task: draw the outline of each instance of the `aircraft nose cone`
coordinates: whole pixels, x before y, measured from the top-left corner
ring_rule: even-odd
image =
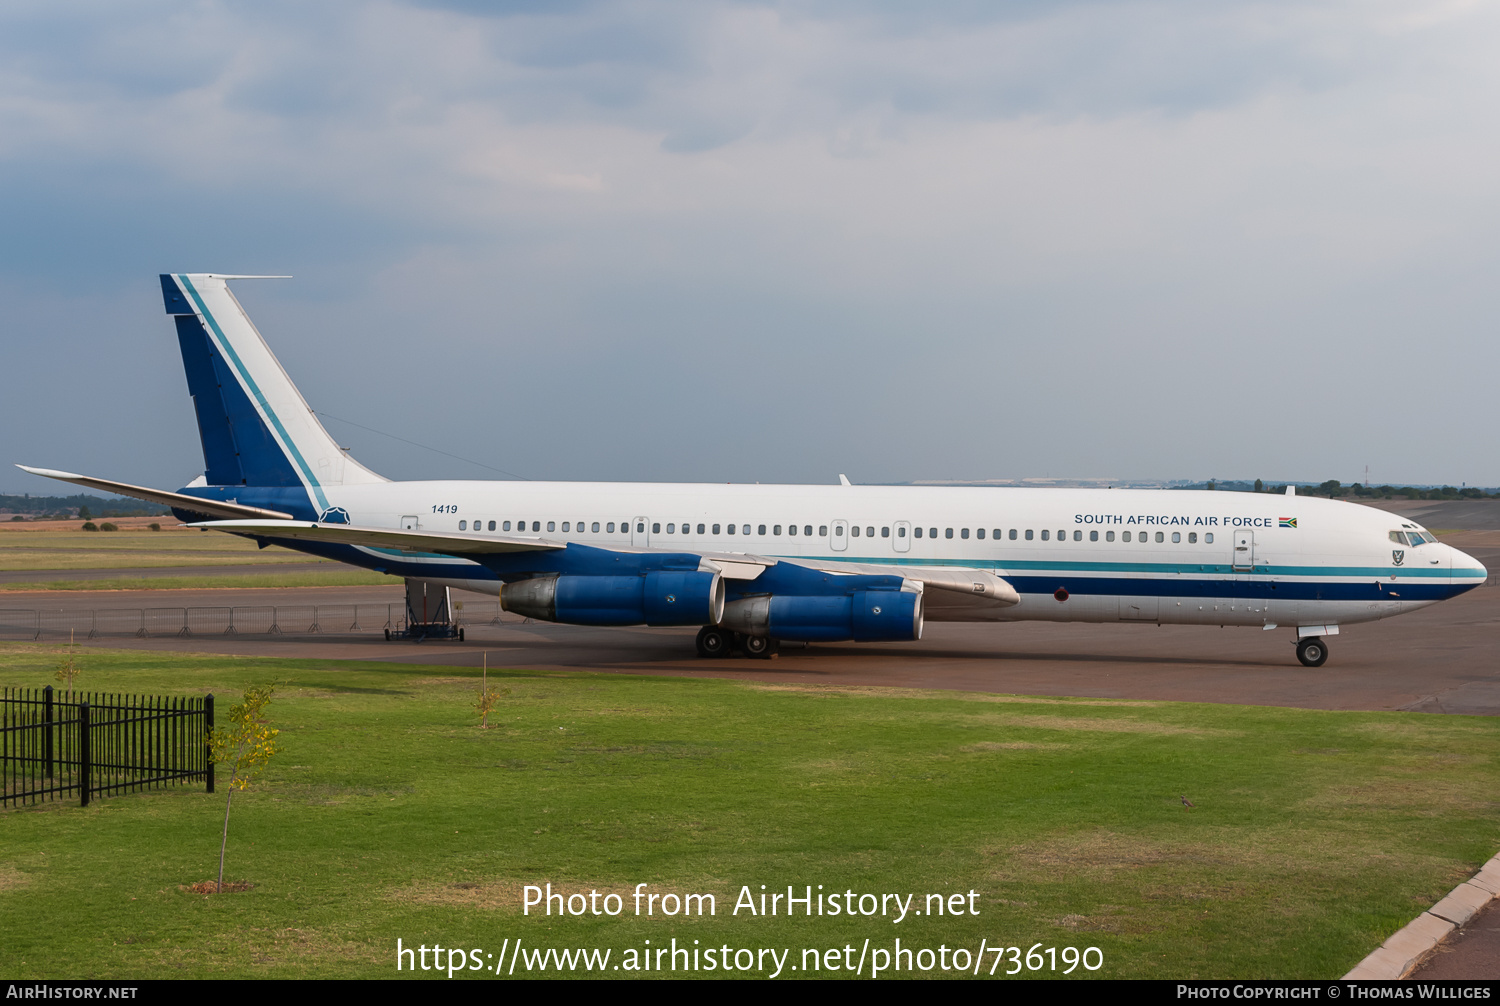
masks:
[[[1453,549],[1451,572],[1453,581],[1477,585],[1483,583],[1487,579],[1488,573],[1487,568],[1477,559],[1459,550]]]

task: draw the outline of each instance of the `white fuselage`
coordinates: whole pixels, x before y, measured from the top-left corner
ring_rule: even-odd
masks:
[[[1016,587],[1022,602],[1009,608],[971,603],[961,596],[929,591],[929,620],[1131,621],[1192,624],[1305,626],[1369,621],[1434,603],[1484,582],[1485,567],[1456,549],[1432,541],[1411,521],[1373,508],[1306,496],[1194,491],[999,488],[434,481],[323,487],[331,503],[348,511],[350,523],[370,527],[525,536],[611,548],[704,551],[899,567],[963,567],[990,570]],[[466,589],[497,593],[500,582],[481,564],[444,555],[412,556],[391,550],[350,546],[345,561]]]

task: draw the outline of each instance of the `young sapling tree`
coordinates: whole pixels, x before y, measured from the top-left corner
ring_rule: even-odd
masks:
[[[271,726],[265,714],[265,707],[269,704],[276,686],[251,687],[244,694],[244,702],[230,708],[227,727],[213,730],[208,741],[214,765],[228,764],[231,768],[223,827],[216,893],[222,893],[225,854],[230,811],[235,791],[246,790],[280,748],[274,742],[280,731]]]
[[[478,697],[474,704],[481,716],[481,729],[488,729],[487,718],[501,697],[509,694],[509,689],[503,690],[495,689],[487,685],[487,650],[483,657],[483,665],[481,687]]]
[[[74,681],[81,673],[81,668],[77,666],[76,655],[76,645],[74,641],[74,632],[70,629],[70,639],[65,656],[58,662],[53,676],[62,683],[67,691],[72,691]]]

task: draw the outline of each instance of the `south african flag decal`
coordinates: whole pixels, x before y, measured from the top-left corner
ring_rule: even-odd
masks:
[[[1297,526],[1297,518],[1293,517],[1281,517],[1279,520],[1279,528],[1290,528],[1295,529]]]

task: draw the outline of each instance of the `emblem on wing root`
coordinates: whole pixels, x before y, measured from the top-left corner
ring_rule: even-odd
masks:
[[[319,522],[333,524],[350,524],[351,522],[349,513],[344,507],[331,507],[324,510],[319,518]]]

